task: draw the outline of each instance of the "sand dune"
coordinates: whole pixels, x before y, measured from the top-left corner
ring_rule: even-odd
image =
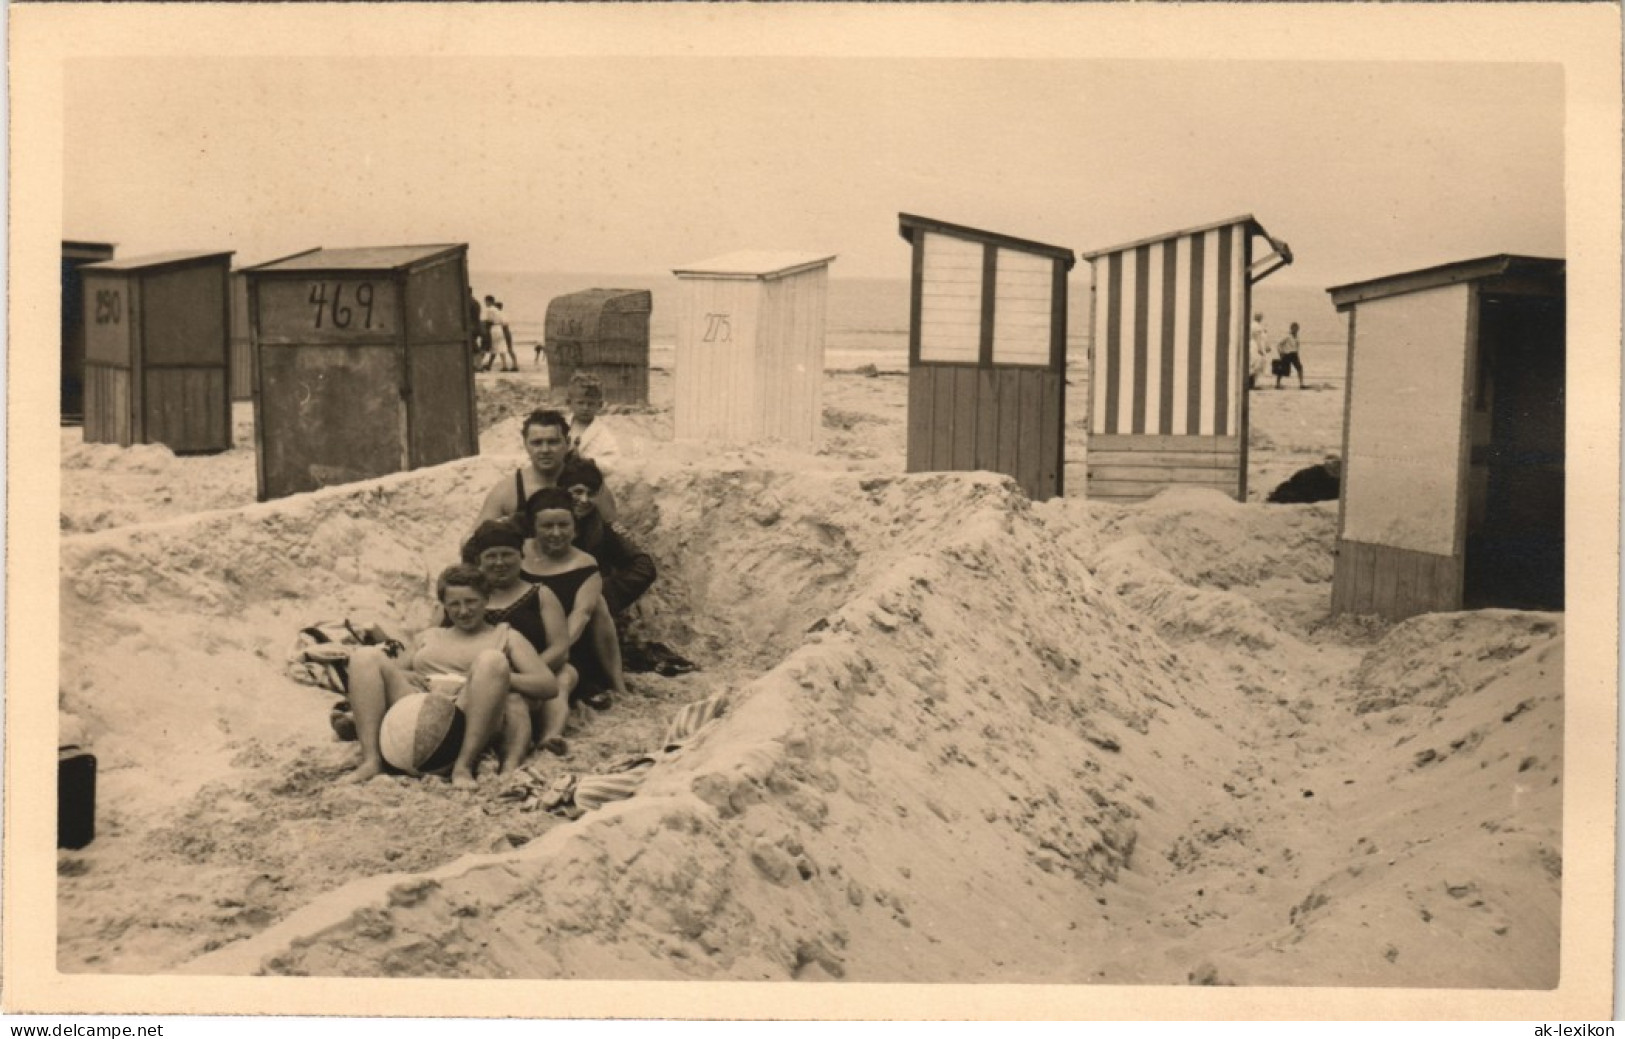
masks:
[[[68,971],[555,977],[1550,987],[1557,982],[1561,862],[1563,617],[1496,611],[1421,617],[1395,626],[1327,618],[1336,504],[1276,508],[1188,490],[1126,508],[1067,498],[1036,506],[994,474],[902,474],[903,380],[831,376],[820,454],[671,444],[668,406],[610,416],[631,457],[614,475],[626,519],[663,567],[647,605],[647,628],[704,665],[692,676],[634,678],[636,697],[578,724],[569,769],[588,772],[628,752],[652,749],[679,704],[724,692],[727,712],[652,770],[637,796],[568,822],[440,782],[392,778],[345,790],[330,784],[354,753],[327,730],[329,696],[285,677],[282,660],[299,625],[334,616],[378,616],[409,626],[426,617],[428,577],[451,558],[485,488],[512,465],[514,420],[498,420],[482,441],[487,457],[253,505],[251,449],[201,460],[64,442],[62,703],[102,761],[102,814],[97,842],[59,857],[59,966]],[[1255,399],[1255,493],[1336,445],[1340,418],[1331,393],[1285,393]],[[536,388],[521,377],[484,393],[520,404]]]

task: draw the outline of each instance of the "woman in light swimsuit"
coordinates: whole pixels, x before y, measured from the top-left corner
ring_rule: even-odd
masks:
[[[430,628],[418,634],[411,652],[399,662],[390,660],[379,647],[363,647],[350,657],[349,694],[363,758],[348,778],[356,782],[368,780],[385,770],[378,738],[387,708],[418,691],[452,697],[464,719],[464,734],[451,770],[451,782],[458,787],[475,787],[473,764],[489,744],[501,738],[500,773],[518,767],[529,745],[531,728],[527,701],[542,703],[558,696],[558,681],[528,641],[505,624],[490,625],[484,616],[491,592],[484,576],[475,568],[460,564],[441,573],[436,592],[451,626]]]

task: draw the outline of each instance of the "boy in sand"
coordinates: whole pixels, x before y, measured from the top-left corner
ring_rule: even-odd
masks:
[[[573,454],[579,458],[592,460],[605,469],[609,468],[619,455],[619,446],[612,433],[597,419],[604,405],[604,396],[601,383],[597,376],[579,371],[571,376],[566,401],[571,413],[571,446]]]
[[[475,523],[507,517],[519,512],[532,494],[543,488],[559,486],[558,480],[569,453],[571,425],[563,414],[555,409],[538,409],[527,416],[520,430],[529,463],[516,471],[512,479],[504,478],[498,481],[487,494]],[[607,489],[594,499],[600,511],[608,521],[614,519],[614,502]]]

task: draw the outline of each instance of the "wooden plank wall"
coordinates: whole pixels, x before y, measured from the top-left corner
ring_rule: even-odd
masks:
[[[132,443],[130,369],[90,362],[85,367],[84,417],[83,438],[86,443],[111,443],[127,447]]]
[[[749,438],[773,440],[808,450],[816,448],[821,426],[825,298],[827,291],[827,268],[819,268],[761,283],[755,366],[755,394]]]
[[[1090,438],[1087,455],[1087,495],[1089,499],[1127,502],[1144,500],[1174,485],[1210,487],[1240,500],[1242,471],[1240,438],[1232,436],[1157,436],[1141,435],[1119,436],[1097,435]]]
[[[412,395],[408,466],[413,468],[437,464],[478,453],[469,449],[476,441],[470,434],[476,418],[469,412],[466,384],[471,364],[466,343],[459,339],[433,344],[413,343],[408,350]]]
[[[372,478],[409,469],[406,404],[399,393],[385,389],[404,386],[405,376],[400,367],[403,351],[393,343],[363,345],[319,344],[262,347],[259,353],[261,391],[256,401],[259,480],[258,496],[261,501],[334,485]]]
[[[761,281],[714,278],[685,278],[683,307],[678,325],[674,405],[675,438],[732,443],[748,442],[753,437],[755,418],[751,409],[757,393],[755,356]]]
[[[253,382],[252,337],[248,315],[247,276],[240,272],[230,275],[231,314],[230,318],[231,366],[231,399],[236,400],[248,400],[252,398]]]
[[[922,364],[911,368],[909,386],[907,468],[909,472],[986,470],[1011,475],[1035,502],[1057,496],[1061,490],[1061,377],[1051,370],[1025,367],[995,368]]]
[[[228,357],[227,267],[223,257],[219,263],[141,273],[142,320],[139,328],[143,343],[141,363],[151,367],[167,365],[226,368]]]
[[[144,412],[145,442],[164,444],[176,453],[214,452],[228,450],[232,444],[232,430],[224,367],[212,366],[148,366],[143,373],[145,389]]]
[[[1460,610],[1463,572],[1459,558],[1339,539],[1334,569],[1332,614],[1373,615],[1396,621],[1421,613]]]

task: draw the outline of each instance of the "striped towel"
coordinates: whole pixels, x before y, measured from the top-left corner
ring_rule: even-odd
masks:
[[[662,742],[663,751],[669,753],[678,749],[706,724],[722,714],[726,706],[726,693],[685,705],[676,715],[669,726]]]
[[[574,788],[574,804],[582,809],[593,810],[611,802],[628,799],[635,794],[656,762],[653,757],[639,756],[626,759],[611,765],[605,773],[582,776],[576,782]]]

